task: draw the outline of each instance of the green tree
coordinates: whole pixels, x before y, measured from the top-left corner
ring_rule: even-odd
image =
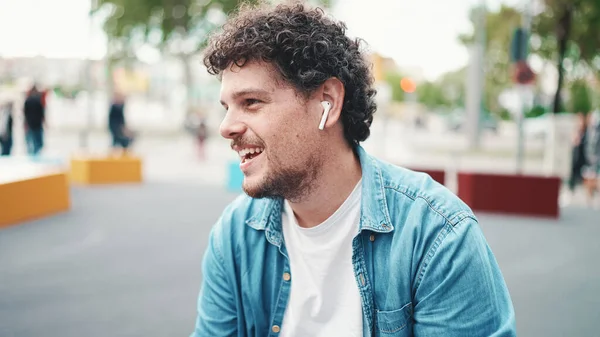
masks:
[[[441,77],[437,82],[440,88],[442,88],[444,96],[447,102],[447,106],[452,108],[459,107],[464,107],[465,103],[466,89],[465,90],[466,72],[466,66],[457,70],[449,72],[441,76]]]
[[[188,103],[188,113],[191,109],[191,89],[193,81],[193,73],[191,69],[191,60],[194,54],[204,47],[211,31],[218,27],[225,20],[225,15],[235,9],[242,2],[238,0],[210,0],[206,1],[184,0],[96,0],[91,13],[108,8],[109,14],[104,25],[104,29],[109,38],[109,65],[120,59],[136,59],[135,50],[142,44],[150,45],[162,51],[175,56],[181,61],[184,68],[184,78],[187,89]],[[250,0],[244,2],[256,2]]]
[[[405,94],[403,90],[401,89],[400,85],[400,81],[401,81],[403,77],[402,75],[398,73],[393,72],[391,73],[386,73],[385,76],[385,80],[386,82],[389,86],[391,88],[392,100],[396,102],[400,102],[404,101]]]
[[[431,109],[440,108],[440,107],[453,108],[464,106],[465,94],[465,90],[466,68],[463,67],[457,70],[446,73],[435,81],[428,81],[417,85],[417,97],[419,102]]]
[[[498,97],[502,91],[508,88],[512,85],[510,58],[509,50],[514,29],[520,26],[521,22],[521,14],[514,8],[502,4],[498,11],[486,12],[485,51],[485,81],[484,104],[489,111],[499,112],[501,108],[498,101]],[[461,35],[459,38],[462,43],[468,46],[476,42],[474,33],[466,35]],[[480,8],[473,8],[470,16],[474,29],[478,29],[477,24]]]
[[[576,113],[582,112],[583,113],[589,113],[592,109],[592,104],[590,94],[587,83],[583,80],[576,80],[571,83],[570,92],[570,102],[569,106],[571,110],[571,112]]]
[[[439,83],[433,82],[425,82],[417,85],[417,95],[418,101],[430,109],[434,109],[443,106],[448,106],[449,102],[447,98],[443,87]]]
[[[544,10],[533,19],[533,33],[540,42],[536,47],[534,44],[532,51],[549,60],[556,60],[556,66],[558,71],[557,88],[554,98],[553,109],[555,113],[561,111],[562,103],[561,93],[565,82],[566,71],[575,69],[587,71],[594,71],[597,76],[600,72],[600,17],[600,0],[544,0]],[[566,69],[564,60],[569,60],[570,68]],[[570,74],[576,78],[580,74]]]
[[[111,65],[117,60],[127,60],[136,59],[135,51],[137,47],[144,44],[153,46],[163,52],[175,56],[180,59],[184,68],[184,75],[188,96],[188,104],[190,103],[191,87],[193,80],[193,73],[191,69],[192,56],[205,47],[211,32],[218,28],[225,20],[227,15],[244,3],[255,4],[260,0],[92,0],[92,14],[104,11],[108,13],[104,25],[104,29],[109,39],[109,53],[108,58]],[[320,0],[321,4],[330,5],[331,0]]]

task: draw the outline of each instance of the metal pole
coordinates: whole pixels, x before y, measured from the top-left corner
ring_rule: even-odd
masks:
[[[86,84],[88,96],[87,108],[85,114],[85,125],[80,134],[80,149],[87,150],[89,146],[89,137],[91,125],[91,117],[94,105],[93,102],[93,73],[92,58],[93,34],[93,17],[92,10],[95,8],[96,4],[95,0],[90,0],[90,9],[88,17],[89,21],[88,30],[88,56],[86,62]]]
[[[467,102],[466,107],[467,117],[466,115],[467,126],[468,144],[471,149],[479,147],[481,131],[481,112],[484,105],[485,66],[486,30],[486,18],[487,12],[485,0],[482,0],[479,9],[478,22],[475,28],[476,42],[471,48],[470,62],[467,77]]]
[[[485,60],[487,43],[487,9],[486,0],[481,0],[481,15],[480,19],[481,21],[479,41],[480,47],[480,64],[481,68],[479,73],[480,101],[480,107],[477,122],[477,129],[476,138],[477,145],[479,145],[481,136],[481,112],[483,111],[485,104],[485,76],[486,64]]]
[[[518,134],[517,143],[516,166],[517,175],[523,173],[525,146],[523,124],[525,117],[527,105],[525,101],[527,97],[528,87],[524,85],[518,85],[522,107],[522,111],[517,117],[517,124]],[[526,52],[526,56],[528,53],[528,47],[531,28],[531,0],[525,0],[524,9],[522,16],[522,27],[526,33],[526,37],[523,41],[524,46],[522,46]]]
[[[516,174],[523,174],[524,149],[525,148],[524,143],[524,137],[523,122],[525,115],[526,111],[524,101],[525,103],[526,92],[525,94],[526,88],[522,85],[518,85],[519,93],[522,105],[522,111],[517,116],[517,131],[518,129],[517,138],[517,142],[516,165]]]

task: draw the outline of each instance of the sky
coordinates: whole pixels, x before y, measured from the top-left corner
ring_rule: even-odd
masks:
[[[336,4],[332,10],[332,16],[347,23],[349,35],[362,38],[368,43],[369,49],[393,58],[401,68],[420,68],[426,78],[433,79],[444,73],[459,68],[468,62],[468,52],[458,41],[458,34],[472,30],[468,17],[469,9],[481,1],[485,1],[489,8],[497,8],[500,3],[517,4],[525,0],[336,0]],[[5,57],[42,55],[48,57],[101,58],[105,51],[106,40],[98,22],[90,24],[87,15],[89,8],[89,0],[0,0],[0,56]]]

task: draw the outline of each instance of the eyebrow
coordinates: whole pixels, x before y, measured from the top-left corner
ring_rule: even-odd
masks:
[[[270,92],[266,90],[258,89],[246,89],[244,90],[238,91],[234,93],[233,93],[232,97],[234,100],[240,97],[248,95],[254,95],[258,96],[263,97],[270,94]],[[221,105],[226,105],[226,103],[222,100],[220,100]]]

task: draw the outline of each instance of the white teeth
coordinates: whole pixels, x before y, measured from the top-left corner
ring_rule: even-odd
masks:
[[[263,149],[261,148],[248,148],[238,151],[239,156],[242,158],[243,158],[249,154],[259,153],[263,152]]]

